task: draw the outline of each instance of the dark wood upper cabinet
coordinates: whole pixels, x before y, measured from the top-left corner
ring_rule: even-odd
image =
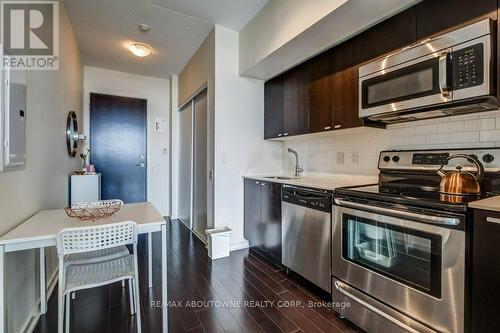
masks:
[[[333,101],[332,86],[333,60],[329,52],[326,52],[307,63],[308,68],[307,87],[307,102],[309,110],[309,132],[318,132],[332,129],[333,127],[334,110]]]
[[[416,24],[417,34],[417,40],[424,39],[434,34],[453,29],[487,17],[497,20],[497,0],[480,0],[476,1],[472,0],[424,0],[415,6],[416,10],[417,26]]]
[[[343,129],[363,126],[363,121],[358,117],[359,103],[358,91],[359,91],[358,69],[363,60],[363,55],[364,41],[361,34],[345,42],[332,50],[333,66],[333,70],[331,92],[334,114],[333,125],[333,129]]]
[[[309,116],[308,95],[307,84],[308,78],[307,64],[303,64],[284,74],[283,83],[284,90],[283,94],[284,98],[283,129],[283,136],[304,134],[309,132]]]
[[[362,34],[363,46],[363,54],[365,62],[376,58],[409,45],[415,43],[417,39],[416,24],[416,11],[415,7],[410,7],[410,8],[374,26],[367,30]]]
[[[282,136],[283,132],[284,113],[283,106],[284,99],[283,92],[283,78],[281,77],[265,82],[265,111],[264,120],[265,124],[264,129],[264,135],[265,139],[274,138]]]

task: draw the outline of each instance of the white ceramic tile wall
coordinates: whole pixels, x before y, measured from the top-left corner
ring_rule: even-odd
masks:
[[[289,147],[297,150],[306,173],[313,173],[329,174],[333,173],[356,174],[377,174],[377,160],[380,151],[390,149],[421,149],[444,148],[493,147],[500,147],[500,110],[485,112],[389,125],[386,130],[359,134],[350,134],[328,137],[303,138],[291,139],[283,143],[283,169],[289,173],[293,172],[294,158],[286,151]],[[344,157],[343,163],[337,160],[338,153],[343,153]],[[352,157],[352,153],[357,153],[357,164]]]

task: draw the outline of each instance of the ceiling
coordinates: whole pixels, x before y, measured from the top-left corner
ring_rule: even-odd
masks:
[[[150,0],[155,4],[161,7],[170,9],[178,12],[205,20],[225,27],[234,30],[238,31],[246,25],[260,10],[269,0],[195,0]]]
[[[82,57],[85,65],[154,77],[167,78],[174,74],[178,74],[216,24],[238,31],[260,10],[268,0],[109,0],[63,0],[75,33]],[[139,41],[147,43],[153,47],[153,54],[145,58],[139,58],[131,54],[126,48],[131,41]],[[152,28],[145,33],[138,30],[138,24],[147,24]]]

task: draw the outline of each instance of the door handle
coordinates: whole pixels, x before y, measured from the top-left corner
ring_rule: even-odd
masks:
[[[137,167],[145,168],[145,163],[143,162],[138,163],[140,164],[136,164]]]
[[[438,60],[439,62],[439,88],[441,93],[443,97],[448,98],[451,96],[450,88],[448,81],[448,58],[450,53],[448,52],[444,52],[444,53],[440,55]]]
[[[442,216],[434,216],[404,211],[401,211],[388,208],[381,207],[362,204],[339,199],[335,198],[334,200],[335,204],[342,207],[346,207],[356,209],[371,211],[375,213],[384,214],[389,214],[401,218],[409,218],[428,223],[440,225],[448,225],[457,226],[461,222],[459,218]]]

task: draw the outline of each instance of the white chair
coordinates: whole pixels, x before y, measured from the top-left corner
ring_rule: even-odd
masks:
[[[130,308],[131,314],[136,314],[137,328],[139,333],[141,332],[141,325],[137,249],[137,223],[129,221],[104,225],[62,229],[57,236],[57,249],[59,260],[58,316],[58,332],[63,333],[64,315],[66,313],[66,333],[69,333],[70,321],[70,294],[76,291],[105,285],[120,281],[129,281]],[[122,256],[117,255],[121,250],[111,250],[128,244],[133,244],[133,254]],[[97,260],[91,254],[100,253],[107,256],[108,260]],[[68,265],[67,260],[72,257],[73,263]]]

